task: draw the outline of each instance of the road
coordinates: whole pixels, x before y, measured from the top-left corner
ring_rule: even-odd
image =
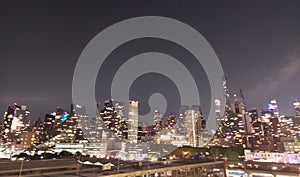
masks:
[[[175,161],[153,162],[144,162],[142,167],[138,169],[132,168],[132,163],[128,162],[120,162],[118,170],[118,164],[114,163],[115,165],[111,171],[103,171],[101,167],[97,166],[81,165],[73,158],[68,158],[64,159],[40,160],[24,161],[22,173],[23,176],[46,176],[50,177],[59,176],[67,176],[65,177],[78,176],[93,177],[105,175],[109,175],[119,173],[119,174],[128,173],[134,171],[146,170],[167,168],[171,167],[187,165],[192,164],[198,163],[200,162],[195,160],[181,161]],[[0,176],[8,176],[9,174],[17,176],[19,173],[21,165],[20,161],[16,162],[8,161],[0,161]]]

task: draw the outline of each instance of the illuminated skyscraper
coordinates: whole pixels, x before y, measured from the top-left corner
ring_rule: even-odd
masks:
[[[186,111],[190,108],[189,107],[188,105],[181,105],[180,113],[178,119],[176,129],[177,133],[181,135],[186,135],[186,126],[185,128],[186,122],[185,117],[187,116],[185,115]]]
[[[116,101],[112,102],[114,103],[114,107],[116,114],[117,118],[120,120],[121,120],[125,119],[124,112],[124,103]]]
[[[117,129],[118,127],[116,126],[118,122],[117,118],[115,114],[113,102],[113,100],[106,100],[104,104],[104,108],[103,109],[100,113],[100,117],[101,116],[104,123],[107,127],[108,129],[114,133],[117,133]]]
[[[278,107],[277,102],[274,98],[273,101],[272,99],[268,105],[268,110],[272,112],[273,112],[274,117],[279,117]]]
[[[76,116],[78,121],[78,127],[82,129],[84,133],[85,132],[88,133],[89,131],[89,118],[87,113],[86,112],[86,107],[84,105],[80,105],[78,104],[74,105],[72,104],[74,107],[74,113],[71,112],[71,115]],[[86,136],[88,136],[87,134]]]
[[[168,116],[167,121],[165,127],[168,127],[170,129],[175,129],[175,126],[177,122],[176,121],[176,114],[175,113],[171,113],[169,117]]]
[[[248,109],[247,114],[250,116],[251,120],[252,123],[258,121],[259,117],[258,114],[257,109],[251,109],[253,110],[249,110]]]
[[[0,122],[0,133],[1,131],[0,136],[0,147],[4,146],[3,145],[3,138],[4,130],[3,123]]]
[[[84,136],[91,142],[101,142],[99,141],[103,138],[104,132],[103,132],[104,130],[106,125],[104,125],[103,121],[101,117],[102,116],[98,116],[94,117],[91,117],[90,123],[89,126],[89,134]]]
[[[199,147],[203,145],[200,145],[200,141],[201,135],[205,127],[205,122],[203,118],[202,119],[202,114],[199,106],[193,105],[192,107],[186,110],[185,115],[185,126],[186,130],[185,130],[187,138],[188,141],[190,145],[194,147]]]
[[[271,119],[274,118],[274,112],[271,110],[261,110],[261,121],[264,122],[268,122],[266,123],[270,122]]]
[[[26,108],[24,105],[20,106],[16,104],[9,106],[7,112],[5,112],[4,116],[4,120],[3,122],[4,126],[4,130],[3,137],[5,140],[5,142],[7,142],[9,137],[8,136],[9,132],[10,134],[16,137],[20,134],[22,130],[26,129],[29,125],[29,121],[28,118],[30,113]]]
[[[162,128],[162,116],[158,110],[155,110],[153,114],[153,127],[155,128],[153,128],[155,132],[159,132]]]
[[[226,146],[242,146],[245,148],[250,146],[249,139],[251,132],[252,132],[251,117],[247,114],[246,109],[245,100],[242,92],[240,89],[241,93],[241,99],[238,99],[237,95],[235,93],[234,96],[234,104],[231,104],[231,109],[226,110],[224,119],[221,123],[216,135],[219,139],[216,142],[217,145]]]
[[[82,132],[80,125],[78,123],[78,117],[75,112],[75,108],[73,104],[71,104],[71,109],[70,113],[67,111],[63,109],[58,107],[55,112],[50,113],[52,114],[47,114],[45,115],[44,124],[44,130],[46,135],[46,139],[60,143],[64,142],[66,143],[70,142],[74,142],[80,139],[83,139]]]
[[[100,116],[101,116],[104,123],[110,131],[119,137],[123,137],[124,130],[122,129],[125,128],[121,126],[125,125],[122,123],[125,121],[124,118],[124,104],[120,102],[115,101],[111,99],[105,101],[103,110],[100,112]]]
[[[293,103],[296,114],[296,117],[299,118],[300,118],[300,101],[296,100],[295,99],[294,103]]]
[[[14,113],[14,108],[13,106],[9,106],[7,112],[4,113],[3,124],[4,130],[3,135],[4,141],[5,143],[8,139],[8,134],[10,133],[11,127],[12,122]]]
[[[230,94],[228,86],[227,76],[225,75],[224,74],[223,85],[224,95],[226,99],[225,109],[227,110],[230,109]]]
[[[239,114],[245,114],[245,110],[246,110],[245,104],[243,100],[241,101],[239,100],[236,94],[234,94],[234,104],[231,105],[232,109],[231,109],[234,113]]]
[[[129,107],[128,120],[128,140],[131,142],[137,143],[138,135],[138,101],[130,101]]]
[[[220,109],[221,103],[219,99],[215,99],[215,107],[216,121],[217,125],[220,125],[221,121],[223,121],[224,120],[223,115],[221,115]]]
[[[59,134],[58,129],[57,131],[58,122],[56,118],[57,117],[56,112],[54,112],[50,114],[45,114],[44,123],[44,130],[46,135],[46,139],[48,140]]]
[[[124,111],[124,107],[125,107],[124,103],[116,101],[114,101],[114,107],[116,116],[119,122],[118,123],[118,130],[117,134],[119,138],[120,137],[124,139],[128,139],[128,123],[126,117],[125,119]]]
[[[33,133],[34,131],[35,135],[33,144],[34,143],[36,145],[40,144],[45,142],[46,138],[45,132],[44,130],[44,126],[42,121],[41,118],[38,118],[34,123],[32,130]]]

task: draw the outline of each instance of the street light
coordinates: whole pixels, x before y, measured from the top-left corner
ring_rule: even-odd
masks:
[[[118,165],[117,170],[118,168],[118,174],[120,170],[120,159],[118,157]]]
[[[22,172],[24,160],[24,158],[21,159],[21,164],[19,173],[19,177],[23,176],[22,175]]]

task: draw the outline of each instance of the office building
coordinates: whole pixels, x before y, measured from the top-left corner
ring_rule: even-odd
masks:
[[[293,104],[295,110],[296,116],[296,117],[300,118],[300,101],[296,100],[295,100]]]
[[[129,142],[137,143],[138,137],[138,101],[130,101],[129,107],[128,120],[128,138]]]

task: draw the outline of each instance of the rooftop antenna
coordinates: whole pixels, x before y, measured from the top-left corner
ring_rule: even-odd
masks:
[[[245,99],[242,89],[240,89],[240,93],[243,104],[245,101]]]

